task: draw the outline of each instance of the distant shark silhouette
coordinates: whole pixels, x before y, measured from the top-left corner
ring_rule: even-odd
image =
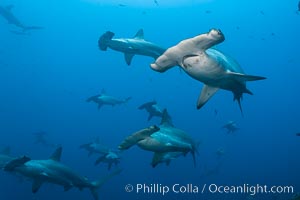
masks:
[[[95,200],[99,200],[97,190],[100,187],[112,177],[120,173],[122,170],[117,170],[110,174],[96,181],[90,181],[85,177],[78,174],[73,170],[60,162],[61,155],[62,151],[62,147],[58,147],[55,151],[52,156],[48,159],[44,160],[32,160],[28,157],[24,156],[19,158],[14,159],[7,163],[4,167],[5,171],[17,173],[33,180],[32,188],[32,192],[36,193],[42,185],[42,184],[47,182],[63,186],[66,192],[72,188],[72,187],[76,187],[81,190],[85,188],[89,188]]]
[[[4,18],[6,19],[9,24],[12,24],[22,29],[23,31],[24,32],[29,30],[42,29],[43,29],[43,27],[37,26],[26,26],[22,23],[21,22],[12,12],[13,5],[8,5],[10,6],[4,6],[6,7],[0,6],[0,15]],[[21,34],[22,33],[13,31],[12,33],[19,34]]]
[[[227,133],[234,133],[238,130],[240,129],[238,128],[235,121],[229,121],[224,125],[223,124],[222,128],[227,129]]]
[[[86,101],[87,102],[94,102],[98,104],[98,109],[99,109],[104,105],[109,105],[113,106],[127,103],[132,97],[129,97],[125,99],[118,99],[112,96],[105,94],[107,93],[103,90],[102,90],[101,94],[89,97]]]
[[[144,34],[143,29],[140,29],[133,38],[121,38],[113,39],[113,38],[115,34],[112,32],[108,31],[101,36],[98,41],[98,45],[101,51],[106,51],[108,47],[116,51],[124,52],[125,60],[128,66],[129,64],[130,66],[133,56],[136,55],[141,55],[153,57],[155,59],[157,58],[164,53],[166,49],[160,47],[153,43],[144,40]]]
[[[149,113],[148,120],[149,121],[153,118],[151,117],[158,116],[156,117],[161,117],[163,116],[163,112],[162,109],[159,108],[156,101],[153,101],[145,103],[138,107],[138,109],[142,110],[144,109]]]

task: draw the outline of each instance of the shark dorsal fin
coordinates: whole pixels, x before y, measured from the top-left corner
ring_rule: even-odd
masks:
[[[58,147],[54,152],[49,159],[59,162],[61,160],[62,148],[63,147]]]
[[[32,192],[34,193],[38,192],[39,189],[43,183],[44,182],[38,179],[35,179],[32,184]]]
[[[128,64],[126,65],[130,65],[133,57],[134,57],[135,54],[127,53],[124,54],[124,55],[126,63]]]
[[[171,117],[168,113],[167,109],[165,109],[164,108],[163,113],[162,119],[160,124],[162,125],[174,127],[174,125],[173,125]]]
[[[143,29],[142,29],[138,30],[138,31],[134,37],[136,39],[144,40],[144,34]]]

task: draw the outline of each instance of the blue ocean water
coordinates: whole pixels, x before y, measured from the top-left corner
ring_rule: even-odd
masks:
[[[0,6],[14,4],[13,12],[23,24],[42,26],[42,30],[30,30],[24,35],[10,32],[20,30],[0,17],[0,89],[1,93],[0,116],[0,149],[10,145],[12,156],[26,155],[33,159],[47,159],[55,149],[53,147],[35,144],[34,132],[46,131],[47,141],[63,146],[62,162],[93,181],[110,173],[105,165],[93,166],[97,156],[88,157],[87,152],[79,149],[80,145],[92,141],[98,137],[103,144],[116,148],[125,137],[141,129],[160,122],[159,117],[147,122],[147,112],[136,109],[142,104],[155,99],[161,107],[167,108],[175,126],[185,131],[200,143],[195,167],[190,154],[172,161],[169,166],[162,164],[153,169],[151,165],[152,153],[133,147],[123,153],[119,167],[123,169],[121,174],[111,179],[99,189],[100,199],[266,199],[287,200],[300,191],[299,172],[299,138],[295,134],[300,131],[299,122],[300,116],[299,97],[299,56],[300,34],[299,23],[298,0],[284,1],[238,1],[234,0],[180,1],[133,1],[61,0],[4,0]],[[233,97],[231,92],[221,90],[200,110],[196,110],[196,101],[203,85],[177,68],[161,73],[153,71],[149,65],[153,62],[153,58],[138,55],[134,57],[130,66],[126,64],[122,53],[109,49],[105,52],[99,50],[97,42],[100,35],[107,31],[114,32],[116,38],[123,37],[132,38],[141,27],[144,31],[145,39],[166,48],[173,46],[180,41],[206,32],[212,28],[221,29],[225,36],[225,41],[215,47],[232,56],[240,63],[246,74],[265,76],[267,80],[247,82],[247,87],[253,92],[253,96],[245,94],[242,103],[244,117],[242,116],[237,103],[232,101]],[[88,190],[80,191],[75,189],[65,192],[61,186],[45,183],[35,195],[31,191],[31,182],[26,179],[1,171],[0,176],[0,199],[48,200],[53,199],[93,199]],[[213,184],[227,186],[244,185],[293,186],[293,193],[243,194],[212,193],[207,190],[202,195],[201,191],[204,184],[209,185]],[[170,187],[177,183],[184,186],[191,184],[200,188],[198,193],[177,193],[171,192],[167,194],[142,192],[126,192],[124,188],[128,184],[132,184],[135,188],[137,184],[158,184]],[[85,102],[88,97],[100,93],[102,89],[111,95],[121,98],[133,97],[126,105],[104,106],[98,111],[96,104]],[[240,129],[234,134],[228,134],[222,127],[228,120],[234,120]],[[226,152],[221,158],[217,158],[216,151],[221,148]]]

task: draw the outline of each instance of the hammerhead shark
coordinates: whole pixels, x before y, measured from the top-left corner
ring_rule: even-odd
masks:
[[[14,6],[13,5],[9,5],[4,7],[2,6],[0,6],[0,15],[7,20],[8,23],[11,24],[15,25],[15,26],[20,28],[24,31],[23,32],[30,30],[39,29],[43,29],[43,27],[37,26],[27,26],[22,23],[12,12],[12,10]],[[18,33],[14,31],[13,33]]]
[[[209,32],[198,35],[194,37],[183,40],[176,45],[166,50],[155,62],[150,65],[152,69],[159,72],[164,72],[173,67],[178,65],[192,78],[204,83],[204,86],[198,99],[197,104],[197,109],[199,109],[220,89],[231,91],[233,94],[233,99],[237,101],[242,114],[241,100],[244,93],[252,95],[253,94],[246,86],[246,82],[267,79],[264,77],[245,74],[239,64],[231,57],[215,49],[210,48],[224,41],[226,36],[218,29],[211,29]]]
[[[69,191],[72,187],[76,187],[80,190],[85,188],[89,188],[95,200],[99,200],[97,190],[112,177],[120,173],[122,171],[119,169],[104,177],[96,181],[90,181],[85,177],[78,174],[74,170],[60,162],[62,151],[62,147],[58,147],[49,159],[43,160],[33,160],[26,156],[16,158],[7,163],[4,167],[4,170],[9,172],[16,173],[29,178],[33,180],[32,188],[32,192],[36,194],[43,183],[51,183],[63,186],[65,191]]]
[[[106,32],[99,38],[98,43],[99,48],[103,51],[106,51],[108,47],[116,51],[123,52],[124,54],[127,65],[130,65],[133,57],[135,55],[141,55],[153,57],[155,59],[157,58],[164,53],[166,49],[163,48],[153,43],[144,40],[144,34],[143,29],[140,29],[133,38],[117,38],[113,39],[114,35],[115,35],[113,32],[109,31]]]

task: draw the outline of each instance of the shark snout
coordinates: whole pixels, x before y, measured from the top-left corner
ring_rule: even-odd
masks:
[[[214,28],[210,30],[208,34],[212,36],[211,37],[215,38],[221,41],[225,40],[225,36],[224,35],[220,29],[214,29]]]
[[[158,72],[164,72],[168,69],[165,67],[163,67],[157,64],[157,63],[153,63],[149,65],[152,67],[150,68]]]

